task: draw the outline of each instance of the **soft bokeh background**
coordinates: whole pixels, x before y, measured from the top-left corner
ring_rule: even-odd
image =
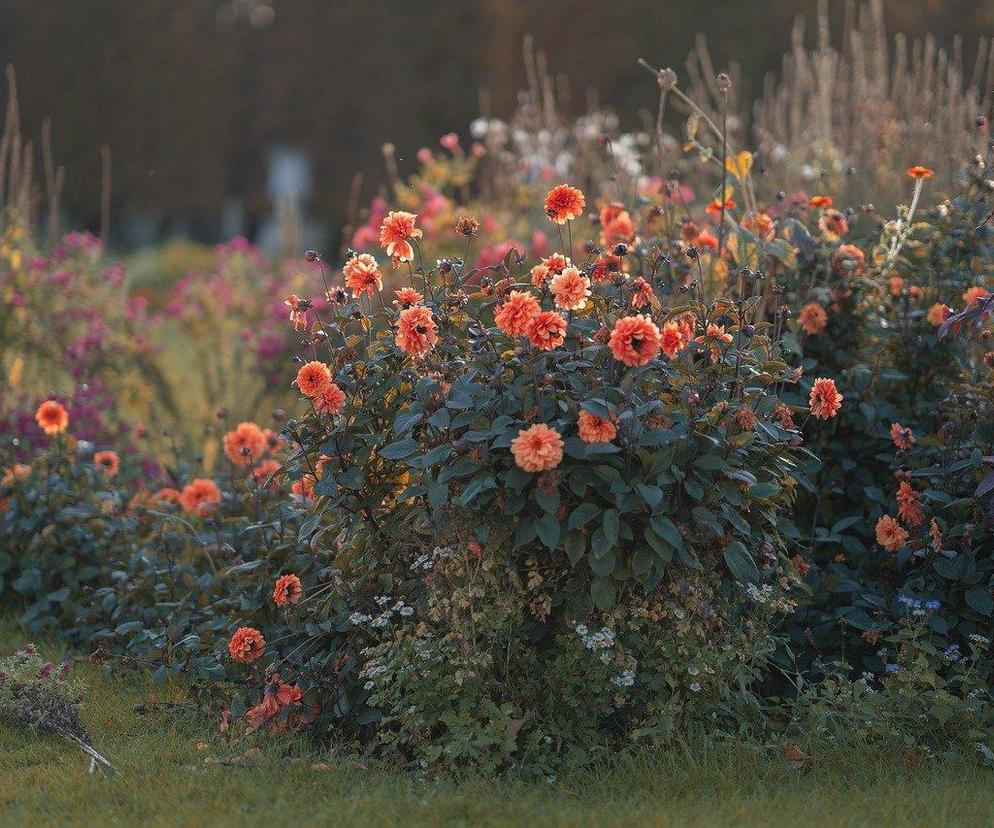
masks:
[[[335,244],[357,170],[364,172],[360,190],[366,199],[384,179],[383,142],[395,143],[402,170],[422,145],[437,146],[438,137],[451,129],[465,135],[469,121],[482,111],[506,117],[525,81],[521,46],[527,34],[546,55],[551,73],[561,75],[574,113],[593,101],[609,104],[631,122],[656,103],[652,80],[635,62],[638,56],[680,69],[697,33],[705,31],[718,68],[733,60],[756,89],[766,72],[776,69],[798,13],[814,18],[815,0],[747,0],[707,3],[643,0],[609,4],[598,0],[432,0],[83,0],[0,0],[0,60],[16,67],[26,136],[37,139],[44,116],[52,118],[54,158],[66,167],[65,209],[67,224],[99,229],[101,144],[112,147],[112,243],[128,248],[176,236],[211,242],[240,232],[265,244],[278,186],[300,188],[312,239]],[[989,0],[885,1],[888,29],[916,36],[932,30],[942,45],[952,45],[954,32],[986,32],[994,27],[994,3]],[[829,4],[837,37],[848,9],[842,0]]]

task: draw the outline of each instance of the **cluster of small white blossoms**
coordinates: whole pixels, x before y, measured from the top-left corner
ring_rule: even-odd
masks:
[[[402,599],[397,600],[390,606],[392,600],[391,596],[381,595],[375,597],[375,601],[381,608],[381,612],[375,616],[358,611],[352,613],[349,618],[353,626],[360,626],[367,625],[375,629],[381,629],[387,627],[395,614],[404,617],[410,617],[414,615],[415,611],[414,607],[408,604]]]
[[[411,565],[411,570],[415,572],[428,572],[433,569],[438,562],[443,559],[454,555],[455,551],[453,547],[436,547],[431,551],[420,555]]]
[[[629,669],[625,669],[618,675],[611,678],[611,683],[620,688],[623,687],[630,687],[634,685],[636,675],[634,671]]]
[[[605,664],[610,662],[611,658],[610,649],[614,646],[615,636],[614,631],[608,627],[603,627],[595,632],[590,632],[586,625],[580,624],[575,627],[576,632],[580,637],[585,647],[595,653],[599,652],[599,658]]]
[[[688,674],[695,679],[688,686],[691,692],[697,693],[702,690],[702,685],[695,678],[699,676],[704,675],[714,676],[715,672],[714,668],[707,664],[700,666],[692,665],[688,667]]]
[[[367,680],[364,684],[364,689],[368,691],[374,689],[376,685],[376,679],[387,672],[387,666],[370,662],[360,672],[360,678],[366,678]]]
[[[980,634],[973,633],[969,635],[969,640],[975,644],[979,646],[987,646],[991,643],[989,638]]]
[[[777,595],[772,584],[763,584],[760,588],[750,582],[745,588],[746,594],[753,602],[767,606],[775,612],[784,613],[789,613],[793,611],[795,607],[795,603],[783,594]]]

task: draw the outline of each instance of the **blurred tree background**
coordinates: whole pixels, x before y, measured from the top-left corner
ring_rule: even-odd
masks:
[[[332,237],[342,221],[355,170],[365,171],[364,197],[383,179],[382,143],[393,142],[402,165],[411,165],[415,151],[452,129],[463,134],[485,99],[494,116],[508,116],[524,80],[522,40],[529,33],[547,57],[551,72],[568,77],[574,111],[583,109],[592,94],[632,122],[640,107],[655,107],[654,83],[635,63],[638,56],[680,69],[697,32],[705,32],[717,69],[734,59],[755,89],[766,72],[777,69],[797,14],[813,19],[816,0],[744,0],[708,4],[653,0],[606,3],[601,0],[406,0],[4,0],[0,0],[0,60],[16,67],[25,134],[37,142],[43,117],[52,118],[55,159],[66,167],[65,211],[72,223],[95,229],[99,223],[100,145],[113,148],[113,226],[126,216],[141,216],[156,238],[179,233],[212,242],[225,230],[221,217],[234,200],[239,206],[239,223],[251,235],[272,208],[266,185],[266,161],[272,146],[299,147],[310,158],[315,185],[306,209]],[[885,0],[888,29],[918,36],[930,30],[947,46],[957,32],[990,32],[994,23],[994,0]],[[844,13],[844,0],[833,0],[831,8],[839,37]]]

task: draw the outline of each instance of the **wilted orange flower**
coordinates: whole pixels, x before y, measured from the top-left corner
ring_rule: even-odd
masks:
[[[181,501],[181,492],[175,488],[169,487],[163,487],[153,494],[150,499],[153,501],[179,504]]]
[[[313,491],[316,479],[312,474],[305,474],[301,479],[294,482],[291,487],[291,495],[302,500],[314,500],[314,495]]]
[[[672,320],[665,323],[661,331],[660,340],[660,348],[665,355],[671,359],[675,358],[682,349],[686,346],[687,342],[684,332],[677,321]]]
[[[277,692],[277,698],[280,704],[285,707],[293,706],[300,703],[303,695],[300,687],[296,684],[291,685],[284,682],[280,682]]]
[[[964,302],[968,305],[972,305],[982,299],[986,298],[990,294],[985,288],[978,286],[974,286],[965,291],[962,296]]]
[[[534,473],[552,470],[562,462],[564,441],[558,431],[543,423],[538,423],[520,431],[511,444],[511,451],[517,465],[525,471]]]
[[[614,439],[617,433],[617,427],[611,420],[600,418],[585,410],[581,410],[578,417],[578,425],[579,437],[583,442],[592,444],[597,443],[609,443]]]
[[[901,481],[895,497],[898,507],[898,516],[909,526],[914,528],[921,525],[925,519],[921,504],[921,495],[906,481]]]
[[[97,468],[108,478],[114,477],[119,471],[120,463],[118,455],[115,452],[107,450],[94,453],[94,462]]]
[[[913,166],[907,170],[908,176],[917,179],[931,179],[934,175],[934,171],[924,166]]]
[[[825,378],[816,378],[810,393],[809,403],[812,416],[821,419],[828,419],[835,416],[841,408],[843,397],[838,391],[834,380]]]
[[[849,224],[844,214],[837,210],[833,209],[827,209],[819,220],[819,226],[823,231],[827,231],[839,237],[846,235],[849,230]]]
[[[601,209],[599,217],[601,226],[600,245],[610,248],[618,243],[631,241],[635,234],[634,226],[629,212],[619,203],[612,203]]]
[[[300,391],[309,397],[314,398],[322,394],[332,381],[332,374],[330,369],[325,363],[318,361],[311,361],[304,364],[298,371],[296,381]]]
[[[575,219],[581,215],[586,205],[585,197],[581,190],[563,183],[551,189],[547,195],[545,202],[545,211],[549,219],[555,223],[562,224]]]
[[[846,244],[839,247],[832,259],[833,267],[836,273],[840,273],[850,271],[854,273],[858,273],[862,271],[865,263],[865,253],[858,247],[851,244]]]
[[[343,267],[343,273],[347,287],[351,289],[354,298],[359,298],[364,292],[371,296],[382,290],[382,276],[375,258],[369,253],[360,253],[349,259]]]
[[[577,268],[571,266],[566,268],[560,273],[553,276],[550,283],[550,287],[556,307],[567,310],[578,310],[584,307],[591,292],[589,278],[581,274]]]
[[[778,404],[774,410],[773,414],[783,428],[788,430],[796,428],[793,419],[793,413],[790,407],[784,404]]]
[[[284,607],[298,603],[302,595],[302,584],[300,578],[295,574],[286,574],[278,578],[275,583],[273,594],[273,599],[276,605],[280,607]]]
[[[306,326],[306,305],[296,294],[291,294],[285,298],[284,303],[290,310],[290,320],[294,331],[303,330]]]
[[[612,330],[608,344],[615,359],[631,367],[644,365],[651,361],[659,352],[661,339],[660,331],[648,316],[634,315],[617,320]]]
[[[888,289],[892,296],[899,297],[904,288],[905,280],[900,276],[896,275],[889,278],[888,283]]]
[[[933,551],[938,552],[942,551],[943,541],[943,537],[941,529],[936,519],[932,518],[930,522],[929,533],[931,544]]]
[[[915,443],[915,438],[910,428],[905,427],[895,421],[890,428],[890,435],[896,447],[901,450],[907,450],[911,445]]]
[[[223,446],[225,454],[232,463],[239,466],[247,466],[259,459],[265,450],[267,445],[264,433],[257,425],[251,422],[242,422],[233,430],[225,434],[223,438]]]
[[[834,203],[832,196],[822,195],[817,195],[809,198],[809,205],[815,208],[832,207]]]
[[[712,323],[708,323],[705,335],[698,337],[696,341],[700,343],[705,343],[710,339],[710,356],[712,364],[718,362],[721,357],[721,351],[719,343],[726,344],[730,344],[733,340],[732,335],[725,330],[724,326],[719,326]]]
[[[275,695],[271,692],[267,690],[264,694],[262,701],[245,712],[245,716],[248,726],[247,730],[250,732],[257,730],[268,721],[275,717],[279,712],[279,705]]]
[[[408,307],[420,304],[423,300],[423,295],[412,288],[406,287],[395,291],[396,299],[392,302],[403,307]]]
[[[415,227],[417,216],[411,213],[400,211],[390,211],[384,220],[380,228],[380,244],[385,247],[388,256],[394,257],[401,262],[412,261],[414,257],[414,252],[409,240],[413,238],[421,238],[423,234],[422,230]]]
[[[263,636],[257,629],[250,627],[239,627],[229,641],[228,650],[233,660],[246,664],[252,663],[263,656],[266,642]]]
[[[798,323],[804,332],[810,335],[816,335],[821,333],[825,328],[827,324],[827,316],[826,312],[822,306],[815,302],[811,302],[802,307],[798,314]]]
[[[940,326],[950,317],[951,309],[949,306],[942,303],[935,303],[930,308],[927,314],[927,321],[934,326]]]
[[[346,395],[333,381],[317,396],[313,398],[313,404],[316,411],[321,413],[336,414],[343,406],[346,400]]]
[[[51,399],[42,403],[37,410],[35,416],[36,421],[45,434],[52,436],[63,432],[67,429],[69,422],[68,410],[61,404]]]
[[[735,419],[739,426],[745,431],[750,431],[754,429],[757,421],[755,413],[750,406],[742,405],[735,413]]]
[[[184,510],[199,517],[208,513],[212,507],[221,502],[221,491],[212,479],[197,478],[184,487],[180,495],[179,501]]]
[[[716,222],[720,220],[722,208],[722,202],[716,198],[705,207],[705,211],[712,220]],[[736,202],[730,198],[724,199],[724,208],[726,211],[733,210],[736,206]]]
[[[415,306],[401,311],[395,325],[396,329],[395,340],[397,345],[407,353],[413,356],[420,357],[425,355],[438,342],[437,327],[431,310],[424,306]]]
[[[717,250],[718,246],[718,240],[716,236],[708,230],[705,230],[700,232],[693,244],[701,251],[713,250]]]
[[[885,515],[878,520],[875,528],[877,543],[887,551],[896,552],[902,549],[908,539],[909,533],[898,522],[895,518]]]
[[[774,219],[767,213],[761,212],[756,213],[751,213],[742,219],[742,226],[764,241],[771,241],[775,235]]]
[[[650,306],[655,295],[651,284],[642,277],[638,277],[632,281],[633,291],[631,301],[632,306],[638,309]]]
[[[567,322],[560,314],[554,311],[543,311],[534,317],[529,325],[527,333],[529,341],[533,346],[542,350],[552,350],[563,344],[567,330]]]
[[[512,291],[505,303],[498,307],[494,315],[495,322],[499,329],[509,336],[527,335],[529,327],[533,319],[542,311],[537,299],[533,294],[523,291]]]
[[[280,470],[281,464],[275,459],[269,458],[257,464],[252,470],[253,476],[261,485],[274,474]],[[274,484],[270,484],[270,488],[274,488]]]

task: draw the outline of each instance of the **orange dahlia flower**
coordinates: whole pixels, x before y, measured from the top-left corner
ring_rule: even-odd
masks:
[[[384,246],[388,255],[396,258],[401,262],[412,261],[414,257],[413,247],[410,243],[410,239],[422,237],[423,231],[415,227],[417,216],[411,213],[400,211],[390,211],[384,220],[380,228],[380,244]]]
[[[911,429],[903,426],[899,423],[893,423],[890,429],[890,435],[896,447],[901,450],[906,450],[915,443],[915,438]]]
[[[631,367],[644,365],[651,361],[659,352],[661,338],[659,329],[648,316],[634,315],[617,320],[611,332],[608,344],[615,359]]]
[[[935,303],[930,308],[927,314],[927,321],[934,326],[939,327],[947,320],[951,313],[951,307],[942,303]]]
[[[737,423],[744,431],[750,431],[754,429],[757,421],[755,413],[747,404],[739,408],[734,415]]]
[[[348,260],[343,267],[343,273],[347,287],[351,289],[354,298],[359,298],[364,292],[371,296],[378,292],[383,288],[382,276],[375,258],[369,253],[360,253]]]
[[[917,527],[924,523],[925,516],[921,504],[921,495],[906,481],[901,481],[895,497],[898,507],[898,517],[911,527]]]
[[[630,242],[635,234],[635,229],[629,212],[619,203],[612,203],[601,209],[599,217],[601,229],[600,242],[601,246],[609,248],[620,242]]]
[[[841,408],[843,397],[838,391],[834,379],[816,378],[810,393],[809,402],[811,414],[818,419],[828,419],[835,416]]]
[[[109,451],[101,451],[94,454],[94,462],[96,466],[106,477],[111,478],[115,476],[119,471],[120,467],[120,463],[118,455],[115,452]]]
[[[827,209],[819,221],[819,226],[822,230],[827,231],[839,237],[846,235],[849,231],[849,224],[847,219],[844,214],[837,210],[833,209]]]
[[[819,208],[831,207],[834,205],[834,201],[831,196],[823,195],[818,195],[810,198],[809,203],[810,207]]]
[[[252,663],[263,656],[266,642],[263,636],[257,629],[250,627],[239,627],[229,641],[228,646],[229,653],[234,661],[246,664]]]
[[[898,522],[895,518],[885,515],[878,520],[875,528],[877,543],[887,551],[896,552],[902,549],[908,539],[909,533]]]
[[[865,253],[858,247],[851,244],[846,244],[840,246],[833,257],[832,262],[834,271],[838,274],[849,271],[857,273],[862,271],[865,263]]]
[[[633,294],[632,294],[631,303],[634,308],[639,309],[651,306],[655,294],[651,284],[642,277],[638,277],[632,281]]]
[[[206,515],[213,507],[221,502],[221,491],[212,479],[198,478],[185,486],[180,494],[179,502],[183,509],[192,514],[199,516]]]
[[[325,363],[318,361],[309,361],[298,370],[296,381],[300,391],[309,397],[314,398],[322,394],[332,382],[332,373],[329,367]]]
[[[62,433],[68,428],[69,418],[67,409],[61,404],[51,399],[42,403],[37,410],[35,416],[36,421],[45,434],[52,436]]]
[[[917,179],[931,179],[934,175],[934,171],[926,167],[917,165],[906,170],[909,177]]]
[[[825,328],[827,324],[827,315],[823,307],[819,303],[811,302],[802,307],[798,314],[798,323],[804,332],[810,335],[816,335],[821,333]]]
[[[554,311],[543,311],[534,317],[529,325],[527,333],[529,341],[533,346],[542,350],[552,350],[564,343],[567,330],[567,322],[560,314]]]
[[[291,294],[284,299],[284,305],[288,307],[290,311],[290,319],[293,330],[298,331],[306,328],[306,317],[307,305],[296,294]]]
[[[566,310],[578,310],[584,307],[591,292],[589,278],[581,274],[577,268],[571,266],[566,268],[560,273],[553,276],[550,283],[550,287],[556,307]]]
[[[338,413],[344,405],[346,400],[346,394],[333,381],[317,396],[312,399],[315,410],[321,413],[334,414]]]
[[[510,447],[516,463],[521,469],[532,473],[548,471],[555,468],[561,463],[563,456],[563,441],[559,432],[545,424],[540,423],[521,430],[512,442]]]
[[[423,295],[412,288],[403,288],[394,292],[396,297],[393,303],[404,307],[408,307],[420,304],[423,300]]]
[[[494,320],[499,329],[509,336],[521,336],[526,335],[533,319],[539,315],[541,308],[537,299],[533,294],[523,291],[512,291],[506,302],[498,307],[494,315]]]
[[[418,357],[424,356],[438,342],[437,327],[430,309],[424,306],[415,306],[401,311],[395,325],[396,329],[395,340],[397,345],[410,355]]]
[[[295,574],[286,574],[278,578],[275,583],[273,594],[273,599],[275,604],[280,607],[284,607],[298,603],[302,595],[302,584],[300,578]]]
[[[269,458],[257,464],[252,470],[252,475],[258,483],[263,484],[273,475],[280,470],[281,464],[275,459]],[[275,488],[275,484],[271,483],[269,488]]]
[[[972,305],[982,299],[986,298],[990,293],[983,287],[976,286],[970,288],[963,293],[962,297],[964,302],[968,305]]]
[[[255,424],[251,422],[242,422],[233,430],[225,434],[223,438],[223,447],[225,454],[234,465],[245,467],[259,459],[266,449],[267,443],[264,432]]]
[[[663,353],[670,359],[674,358],[685,348],[688,343],[685,328],[682,328],[679,321],[672,320],[665,323],[661,331],[659,346]]]
[[[549,284],[553,275],[554,275],[548,266],[543,263],[539,263],[532,268],[530,272],[532,285],[539,290],[544,290]]]
[[[579,436],[582,441],[590,444],[611,442],[617,436],[617,427],[611,420],[600,418],[585,410],[581,410],[578,417],[578,424]]]
[[[581,215],[586,205],[585,197],[581,190],[563,183],[551,189],[547,195],[545,202],[545,208],[546,214],[551,221],[560,225],[575,219]]]

